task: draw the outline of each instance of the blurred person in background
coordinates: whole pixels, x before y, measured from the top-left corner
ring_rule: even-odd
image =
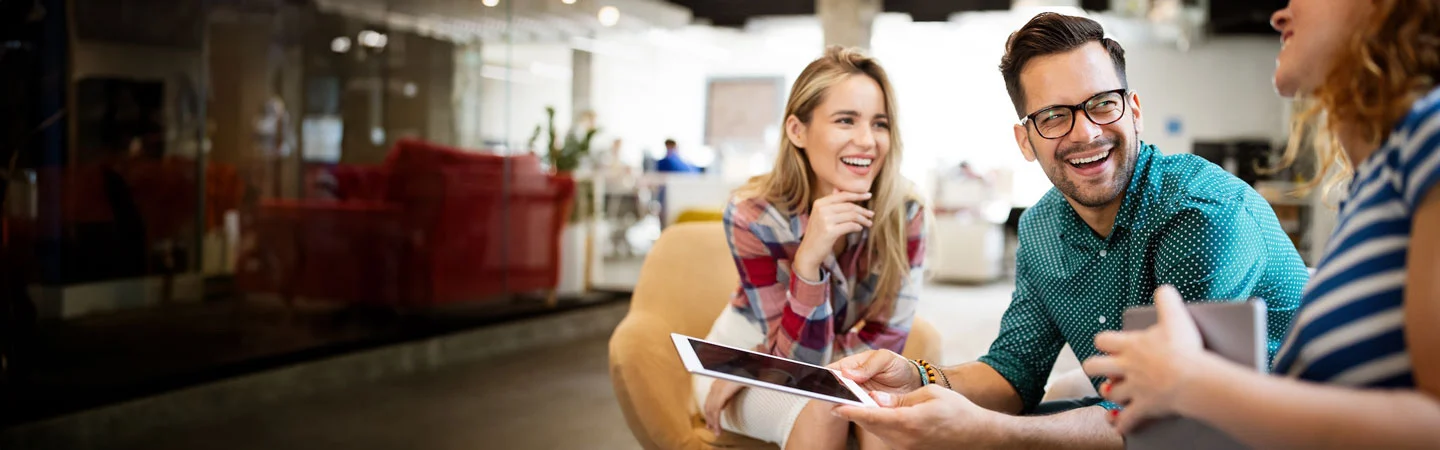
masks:
[[[692,165],[684,160],[679,153],[676,141],[672,139],[665,140],[666,152],[666,156],[656,162],[656,172],[681,173],[701,173],[700,169]]]
[[[1123,310],[1153,303],[1152,293],[1161,285],[1174,285],[1189,301],[1244,301],[1256,296],[1268,302],[1267,356],[1274,356],[1293,315],[1309,273],[1267,201],[1241,180],[1197,155],[1167,155],[1139,139],[1143,126],[1140,96],[1127,88],[1123,47],[1105,36],[1101,24],[1087,18],[1043,12],[1009,37],[1000,69],[1019,121],[1013,128],[1017,145],[1026,160],[1037,161],[1055,187],[1021,217],[1013,299],[1002,318],[999,333],[986,355],[973,362],[939,369],[949,382],[926,386],[906,358],[887,350],[845,358],[834,366],[875,393],[881,408],[838,407],[837,411],[899,448],[938,446],[1073,448],[1121,448],[1125,442],[1105,420],[1118,406],[1093,395],[1101,378],[1072,377],[1090,397],[1042,403],[1058,355],[1067,343],[1081,360],[1100,354],[1093,344],[1097,333],[1121,329]]]
[[[957,175],[958,176],[964,179],[986,181],[984,176],[973,169],[967,161],[962,161],[956,169]]]
[[[603,204],[604,218],[607,222],[609,250],[605,256],[634,256],[634,250],[627,238],[628,230],[643,217],[641,191],[635,169],[623,159],[623,140],[616,138],[607,152],[597,154],[595,166],[604,185],[604,194]]]
[[[670,217],[668,207],[664,174],[701,174],[702,170],[692,165],[683,159],[678,149],[676,141],[668,138],[665,142],[666,150],[666,155],[655,162],[655,172],[663,175],[649,177],[647,181],[648,185],[652,186],[656,195],[655,202],[659,205],[654,209],[658,209],[661,219]]]
[[[1432,0],[1371,0],[1349,1],[1293,0],[1271,18],[1283,41],[1273,80],[1280,95],[1313,100],[1309,112],[1297,116],[1284,162],[1293,162],[1301,151],[1313,151],[1320,164],[1316,180],[1335,172],[1332,181],[1346,181],[1336,227],[1270,375],[1258,373],[1205,351],[1194,323],[1173,291],[1156,292],[1160,323],[1144,331],[1101,334],[1095,344],[1111,356],[1091,359],[1084,365],[1091,374],[1110,376],[1107,398],[1127,407],[1110,418],[1123,433],[1138,428],[1150,419],[1176,414],[1201,420],[1256,448],[1440,448],[1440,307],[1440,88],[1440,4]],[[1307,127],[1327,136],[1313,147],[1305,145]]]
[[[263,104],[254,121],[253,132],[255,145],[257,186],[261,193],[262,198],[275,198],[282,197],[284,164],[292,151],[291,118],[283,99],[274,95]]]
[[[937,181],[936,195],[934,199],[935,211],[937,215],[956,215],[970,217],[980,217],[983,209],[996,195],[991,181],[973,169],[967,161],[962,161],[957,167],[943,172]]]
[[[597,154],[596,166],[601,175],[606,181],[608,185],[626,187],[634,182],[634,168],[623,159],[623,139],[615,138],[607,152]]]
[[[707,340],[821,366],[872,348],[900,352],[906,344],[923,280],[925,213],[913,185],[899,174],[902,150],[893,89],[884,70],[875,60],[854,49],[830,47],[823,56],[809,64],[794,82],[787,105],[781,146],[774,169],[738,189],[724,213],[727,236],[742,282],[709,333]],[[695,399],[712,431],[727,430],[775,443],[786,449],[843,449],[850,443],[851,423],[831,414],[829,403],[762,389],[746,389],[737,383],[700,376],[694,377]],[[860,448],[878,448],[879,442],[862,430],[855,433]]]

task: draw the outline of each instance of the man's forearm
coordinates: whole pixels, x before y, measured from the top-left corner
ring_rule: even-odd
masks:
[[[1017,391],[1000,373],[988,365],[980,362],[972,362],[944,369],[953,388],[979,406],[1006,414],[1000,421],[993,437],[998,448],[1030,449],[1072,448],[1083,449],[1119,449],[1123,447],[1123,439],[1105,420],[1106,409],[1096,406],[1083,408],[1046,416],[1016,416],[1023,408],[1023,403]]]
[[[1012,415],[1020,413],[1023,408],[1023,402],[1013,386],[998,372],[987,364],[979,362],[971,362],[943,369],[953,389],[966,397],[976,404],[987,409]]]
[[[1055,448],[1078,449],[1121,449],[1124,445],[1123,438],[1107,422],[1104,415],[1108,413],[1103,407],[1092,406],[1045,416],[1008,416],[1001,420],[997,433],[999,448],[1016,449],[1051,449]]]

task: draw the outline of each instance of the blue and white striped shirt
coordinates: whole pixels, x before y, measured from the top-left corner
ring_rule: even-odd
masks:
[[[1414,387],[1411,361],[1404,337],[1403,303],[1407,253],[1411,238],[1413,216],[1422,199],[1440,180],[1440,89],[1435,89],[1415,104],[1380,148],[1357,167],[1355,177],[1339,210],[1338,223],[1322,259],[1303,296],[1301,309],[1275,363],[1275,372],[1306,380],[1358,387]]]

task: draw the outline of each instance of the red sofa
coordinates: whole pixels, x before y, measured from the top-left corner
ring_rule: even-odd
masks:
[[[185,257],[195,253],[198,198],[198,168],[194,160],[181,158],[117,158],[107,161],[39,168],[36,172],[36,182],[25,195],[32,195],[39,204],[35,209],[36,216],[25,213],[5,217],[4,239],[34,247],[28,252],[35,260],[22,263],[36,268],[39,283],[54,285],[75,284],[192,270],[186,264]],[[160,254],[160,242],[170,242],[177,247],[173,260],[167,262]]]
[[[411,306],[496,298],[499,294],[554,289],[559,279],[559,238],[569,215],[575,189],[571,178],[544,173],[534,154],[505,157],[460,150],[413,140],[401,140],[380,166],[340,165],[330,168],[332,200],[264,200],[253,223],[246,229],[235,281],[242,290],[348,302]]]

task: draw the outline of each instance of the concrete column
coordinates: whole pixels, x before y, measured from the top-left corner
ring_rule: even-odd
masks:
[[[874,18],[882,11],[882,0],[816,0],[816,10],[822,26],[825,46],[836,45],[869,49]]]
[[[454,125],[457,137],[457,145],[462,148],[477,149],[484,148],[484,142],[481,128],[484,96],[482,92],[483,79],[480,75],[483,67],[482,44],[478,41],[455,46],[454,58],[454,86],[456,111]]]
[[[593,96],[592,92],[593,78],[593,54],[587,51],[576,49],[572,50],[571,109],[574,119],[578,120],[588,113],[593,111]]]

